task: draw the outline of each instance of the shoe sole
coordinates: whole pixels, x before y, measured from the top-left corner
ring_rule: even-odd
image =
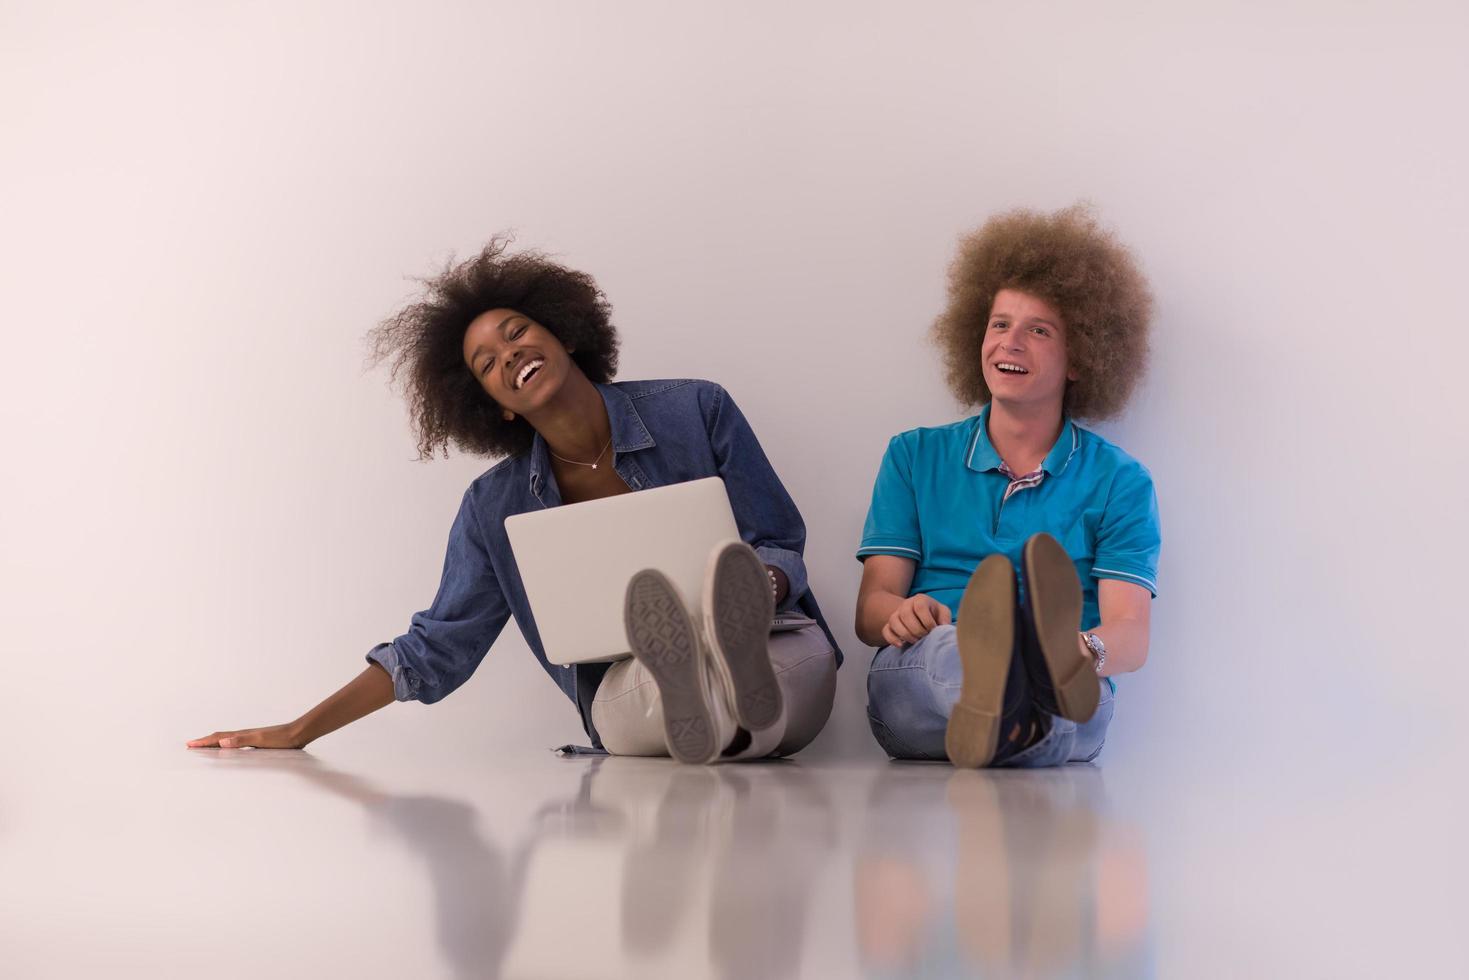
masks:
[[[737,723],[750,732],[762,731],[776,724],[783,710],[783,701],[769,653],[770,627],[775,613],[768,572],[754,550],[742,543],[732,543],[719,549],[711,558],[710,569],[706,577],[703,609],[717,668],[723,673],[734,704]]]
[[[672,757],[683,763],[700,764],[712,761],[719,753],[710,708],[707,702],[697,629],[676,586],[662,573],[651,569],[636,573],[630,580],[625,595],[624,618],[627,640],[634,657],[652,674],[661,695],[667,746]]]
[[[1096,712],[1100,698],[1100,689],[1094,665],[1079,653],[1078,638],[1083,603],[1080,585],[1071,557],[1051,535],[1039,534],[1028,540],[1022,553],[1031,610],[1039,648],[1051,679],[1060,716],[1079,723],[1089,721]]]
[[[956,628],[962,673],[961,694],[951,713],[946,729],[945,744],[950,761],[958,768],[977,768],[987,765],[996,753],[1004,692],[1014,649],[1015,583],[1013,566],[1004,555],[992,555],[983,560],[972,575],[962,596]]]

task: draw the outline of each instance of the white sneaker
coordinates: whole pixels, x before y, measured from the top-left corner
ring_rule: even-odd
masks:
[[[649,671],[659,688],[663,708],[666,743],[671,756],[683,763],[704,764],[714,761],[734,737],[736,726],[720,683],[708,666],[712,659],[704,649],[702,631],[691,616],[676,585],[658,570],[646,569],[631,577],[625,595],[624,618],[627,640],[633,656]]]
[[[769,654],[768,641],[774,613],[774,603],[768,571],[753,548],[741,541],[733,540],[717,546],[710,555],[705,578],[702,611],[713,664],[728,692],[737,724],[753,733],[767,729],[783,721],[784,704]]]

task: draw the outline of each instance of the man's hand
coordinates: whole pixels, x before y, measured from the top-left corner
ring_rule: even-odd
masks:
[[[904,599],[889,617],[882,629],[882,638],[889,644],[895,646],[907,646],[922,638],[938,626],[951,624],[952,618],[949,608],[926,594],[919,594]]]
[[[202,747],[239,748],[301,749],[307,744],[293,723],[262,728],[219,732],[189,741],[186,745],[191,748]]]

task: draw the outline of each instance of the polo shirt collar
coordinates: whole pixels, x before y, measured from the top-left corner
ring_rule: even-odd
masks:
[[[969,469],[979,472],[998,470],[1003,460],[994,448],[987,434],[987,421],[990,407],[987,403],[975,419],[974,431],[971,437],[966,458],[966,465]]]
[[[655,447],[655,442],[633,405],[632,399],[621,389],[607,384],[595,384],[605,404],[609,419],[614,453],[623,453]],[[535,433],[530,453],[530,486],[533,493],[539,494],[551,469],[549,449],[541,434]]]
[[[986,404],[975,420],[974,431],[969,442],[966,457],[966,468],[979,472],[998,471],[1003,461],[988,437],[987,427],[990,405]],[[1041,468],[1049,475],[1054,476],[1063,473],[1079,446],[1079,433],[1070,418],[1066,416],[1063,420],[1063,427],[1056,441],[1042,462]]]
[[[1079,446],[1079,434],[1075,425],[1069,418],[1063,418],[1063,427],[1056,442],[1041,464],[1048,475],[1055,476],[1063,473]]]

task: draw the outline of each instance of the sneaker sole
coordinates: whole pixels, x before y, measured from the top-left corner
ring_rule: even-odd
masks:
[[[784,704],[769,653],[769,634],[775,610],[768,573],[758,556],[747,544],[731,544],[719,549],[713,557],[705,585],[704,614],[715,658],[729,685],[738,724],[750,732],[761,731],[778,723]]]
[[[1048,671],[1061,717],[1080,723],[1090,720],[1096,712],[1100,698],[1100,689],[1094,665],[1079,653],[1078,638],[1083,603],[1080,585],[1072,559],[1054,538],[1045,534],[1037,534],[1026,543],[1023,556],[1029,599],[1039,647]]]
[[[644,570],[631,577],[625,595],[624,620],[628,644],[635,658],[652,674],[661,695],[667,746],[672,757],[683,763],[702,764],[714,760],[719,752],[705,689],[697,629],[675,585],[657,570]]]
[[[963,676],[960,695],[947,724],[945,745],[950,761],[958,768],[980,768],[992,761],[997,747],[1005,686],[1013,653],[1015,602],[1014,569],[1004,555],[992,555],[983,560],[971,576],[961,599],[956,629]]]

